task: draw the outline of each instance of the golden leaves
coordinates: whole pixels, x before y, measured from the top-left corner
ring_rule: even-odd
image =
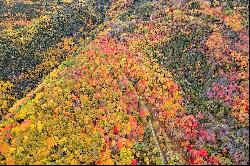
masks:
[[[37,124],[37,130],[41,133],[43,129],[43,125],[44,126],[41,121],[38,121]]]
[[[4,154],[9,152],[9,150],[10,146],[6,143],[1,143],[0,146],[0,154]]]
[[[227,17],[226,17],[225,21],[227,26],[228,26],[234,30],[236,32],[240,31],[243,27],[241,22],[242,18],[241,20],[241,15],[238,13],[234,13],[236,12],[232,13],[232,15],[231,15]]]
[[[48,148],[50,148],[56,145],[57,144],[54,138],[52,137],[47,138],[47,141],[46,141]]]
[[[12,83],[9,81],[3,82],[5,81],[0,80],[0,117],[3,113],[4,115],[6,110],[9,106],[9,103],[13,101],[14,99],[15,101],[15,99],[10,92],[13,88],[14,87]]]
[[[6,165],[15,165],[14,159],[11,157],[7,157],[6,160]]]
[[[222,34],[220,32],[216,31],[212,33],[209,37],[206,42],[206,46],[207,45],[209,49],[216,50],[220,49],[224,44],[224,40]]]

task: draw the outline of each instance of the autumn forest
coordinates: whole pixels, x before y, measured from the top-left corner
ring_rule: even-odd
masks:
[[[0,0],[0,165],[114,165],[249,165],[249,7],[249,0],[79,0]]]

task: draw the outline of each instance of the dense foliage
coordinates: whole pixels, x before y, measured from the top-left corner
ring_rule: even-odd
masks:
[[[249,74],[248,1],[202,1],[130,0],[100,1],[94,3],[92,1],[66,2],[55,3],[55,11],[46,15],[42,14],[29,25],[15,29],[5,29],[0,32],[0,61],[0,108],[4,115],[0,125],[0,164],[124,164],[128,165],[153,164],[210,164],[214,165],[249,164]]]
[[[14,87],[8,93],[17,99],[22,98],[24,94],[36,86],[43,77],[56,67],[71,54],[75,52],[85,37],[88,37],[90,32],[102,21],[102,14],[100,10],[96,9],[95,3],[86,1],[87,4],[73,3],[60,3],[56,5],[57,9],[55,12],[49,13],[47,15],[43,15],[33,20],[31,24],[21,28],[15,29],[11,27],[5,29],[0,32],[0,71],[1,69],[0,79],[5,82],[10,80]],[[4,113],[13,103],[13,100],[8,100],[6,106],[1,108],[0,112]],[[10,9],[14,10],[19,5],[15,5]],[[44,6],[43,4],[39,4],[40,6]],[[50,8],[54,5],[50,4]],[[47,2],[45,6],[48,6]],[[26,16],[30,18],[32,16]],[[38,6],[35,2],[34,4]]]

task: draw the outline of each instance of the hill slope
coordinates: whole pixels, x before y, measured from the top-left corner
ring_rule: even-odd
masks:
[[[7,13],[14,13],[19,16],[18,12],[25,14],[24,11],[29,11],[30,9],[34,9],[33,5],[37,6],[41,10],[35,9],[40,15],[36,18],[32,19],[32,16],[27,14],[24,16],[30,19],[29,25],[17,28],[8,27],[0,31],[0,51],[0,67],[1,73],[0,72],[1,85],[6,88],[0,89],[0,93],[7,97],[0,97],[0,115],[5,114],[9,107],[10,108],[14,101],[23,97],[43,79],[46,75],[77,50],[84,38],[90,37],[90,32],[99,24],[103,21],[102,15],[103,15],[96,4],[90,1],[85,1],[86,4],[73,2],[69,3],[57,3],[53,1],[49,2],[39,2],[22,1],[18,1],[9,7],[3,6],[3,9],[9,9],[3,12]],[[10,14],[9,18],[14,18],[16,15]],[[104,3],[108,6],[108,2]],[[13,24],[16,22],[12,20]]]
[[[249,83],[248,58],[248,26],[240,12],[247,10],[245,2],[241,3],[229,4],[226,0],[223,8],[207,2],[192,1],[184,4],[173,6],[167,1],[158,1],[140,0],[131,1],[121,0],[112,2],[107,12],[105,21],[90,32],[96,36],[93,40],[87,40],[79,46],[76,52],[77,56],[71,56],[45,78],[39,86],[13,105],[1,122],[0,149],[2,164],[170,164],[245,164],[249,162],[248,153],[249,149],[248,88]]]

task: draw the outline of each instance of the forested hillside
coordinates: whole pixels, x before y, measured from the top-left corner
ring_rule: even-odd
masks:
[[[32,0],[1,0],[0,6],[0,163],[9,165],[16,164],[73,164],[160,165],[194,164],[203,165],[240,165],[249,163],[249,8],[249,2],[245,0],[230,1],[226,0],[85,0],[52,0],[48,1]]]

